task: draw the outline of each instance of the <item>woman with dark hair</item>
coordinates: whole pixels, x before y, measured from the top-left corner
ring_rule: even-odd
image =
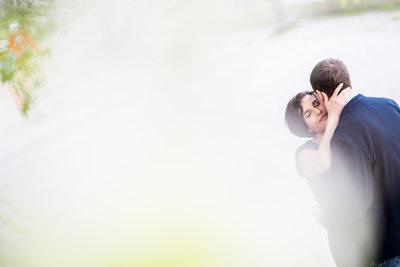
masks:
[[[340,84],[335,91],[329,100],[326,94],[318,91],[312,92],[302,92],[293,97],[289,102],[286,109],[285,117],[286,123],[290,131],[295,135],[301,137],[310,137],[311,139],[297,149],[296,154],[297,167],[301,176],[311,177],[319,173],[325,172],[331,168],[331,151],[330,144],[331,140],[339,121],[340,115],[350,95],[350,88],[346,88],[339,95],[339,93],[344,84]]]
[[[335,90],[332,96],[328,99],[327,95],[318,91],[312,92],[302,92],[293,97],[289,102],[286,109],[285,117],[286,123],[290,131],[295,135],[301,137],[307,137],[312,138],[299,147],[296,152],[296,158],[297,168],[300,175],[307,178],[310,187],[321,206],[315,207],[314,215],[318,223],[322,225],[326,228],[329,227],[324,219],[325,204],[329,203],[330,197],[326,198],[325,194],[329,188],[321,187],[321,182],[330,185],[335,185],[335,181],[326,183],[322,182],[326,179],[333,179],[332,176],[324,176],[318,175],[330,170],[332,161],[331,144],[332,137],[337,127],[341,113],[351,93],[350,87],[340,91],[344,84],[340,84]],[[329,245],[337,266],[344,267],[360,267],[369,266],[370,261],[370,257],[374,250],[374,242],[366,241],[369,238],[374,240],[369,227],[365,227],[359,230],[360,236],[352,234],[353,229],[347,230],[342,232],[332,231],[328,231],[328,235]],[[368,246],[360,246],[365,242]],[[360,237],[363,242],[359,242]]]

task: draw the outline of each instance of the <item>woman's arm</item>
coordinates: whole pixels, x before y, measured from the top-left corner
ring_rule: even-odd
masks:
[[[324,105],[327,111],[328,115],[326,128],[320,141],[318,150],[307,149],[300,152],[298,160],[306,176],[310,177],[318,173],[325,172],[331,168],[332,158],[332,154],[330,144],[334,133],[339,122],[340,115],[350,95],[350,88],[345,88],[339,95],[339,92],[343,86],[341,83],[335,90],[331,98],[329,100],[326,94],[318,91],[315,92],[316,96],[320,102],[320,104]]]

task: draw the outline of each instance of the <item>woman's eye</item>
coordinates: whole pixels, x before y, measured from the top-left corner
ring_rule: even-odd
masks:
[[[315,100],[313,103],[314,108],[315,107],[318,107],[320,104],[318,100]]]
[[[306,118],[309,118],[311,116],[311,112],[307,112],[305,115]]]

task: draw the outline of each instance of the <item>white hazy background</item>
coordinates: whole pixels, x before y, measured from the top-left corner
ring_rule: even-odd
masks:
[[[310,71],[317,62],[328,57],[340,58],[348,65],[355,88],[367,95],[385,96],[399,100],[398,73],[400,30],[399,12],[375,12],[352,16],[339,16],[301,19],[293,29],[280,35],[273,35],[273,21],[268,1],[164,1],[117,1],[71,2],[71,18],[60,30],[39,46],[52,48],[52,57],[43,62],[43,74],[46,79],[45,87],[37,92],[37,100],[28,119],[21,116],[6,91],[1,89],[0,121],[2,125],[0,159],[0,262],[6,266],[245,266],[335,266],[329,252],[325,230],[317,224],[312,215],[315,201],[306,183],[295,171],[294,151],[304,140],[292,136],[285,127],[283,120],[286,104],[296,92],[310,89],[308,79]],[[266,23],[256,21],[265,10]]]

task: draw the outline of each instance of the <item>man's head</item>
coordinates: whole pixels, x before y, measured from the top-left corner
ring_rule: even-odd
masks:
[[[318,90],[325,93],[330,97],[340,83],[343,83],[343,88],[351,87],[350,76],[346,66],[343,62],[337,59],[330,58],[322,61],[317,64],[312,71],[310,77],[310,81],[311,85],[314,90]]]

